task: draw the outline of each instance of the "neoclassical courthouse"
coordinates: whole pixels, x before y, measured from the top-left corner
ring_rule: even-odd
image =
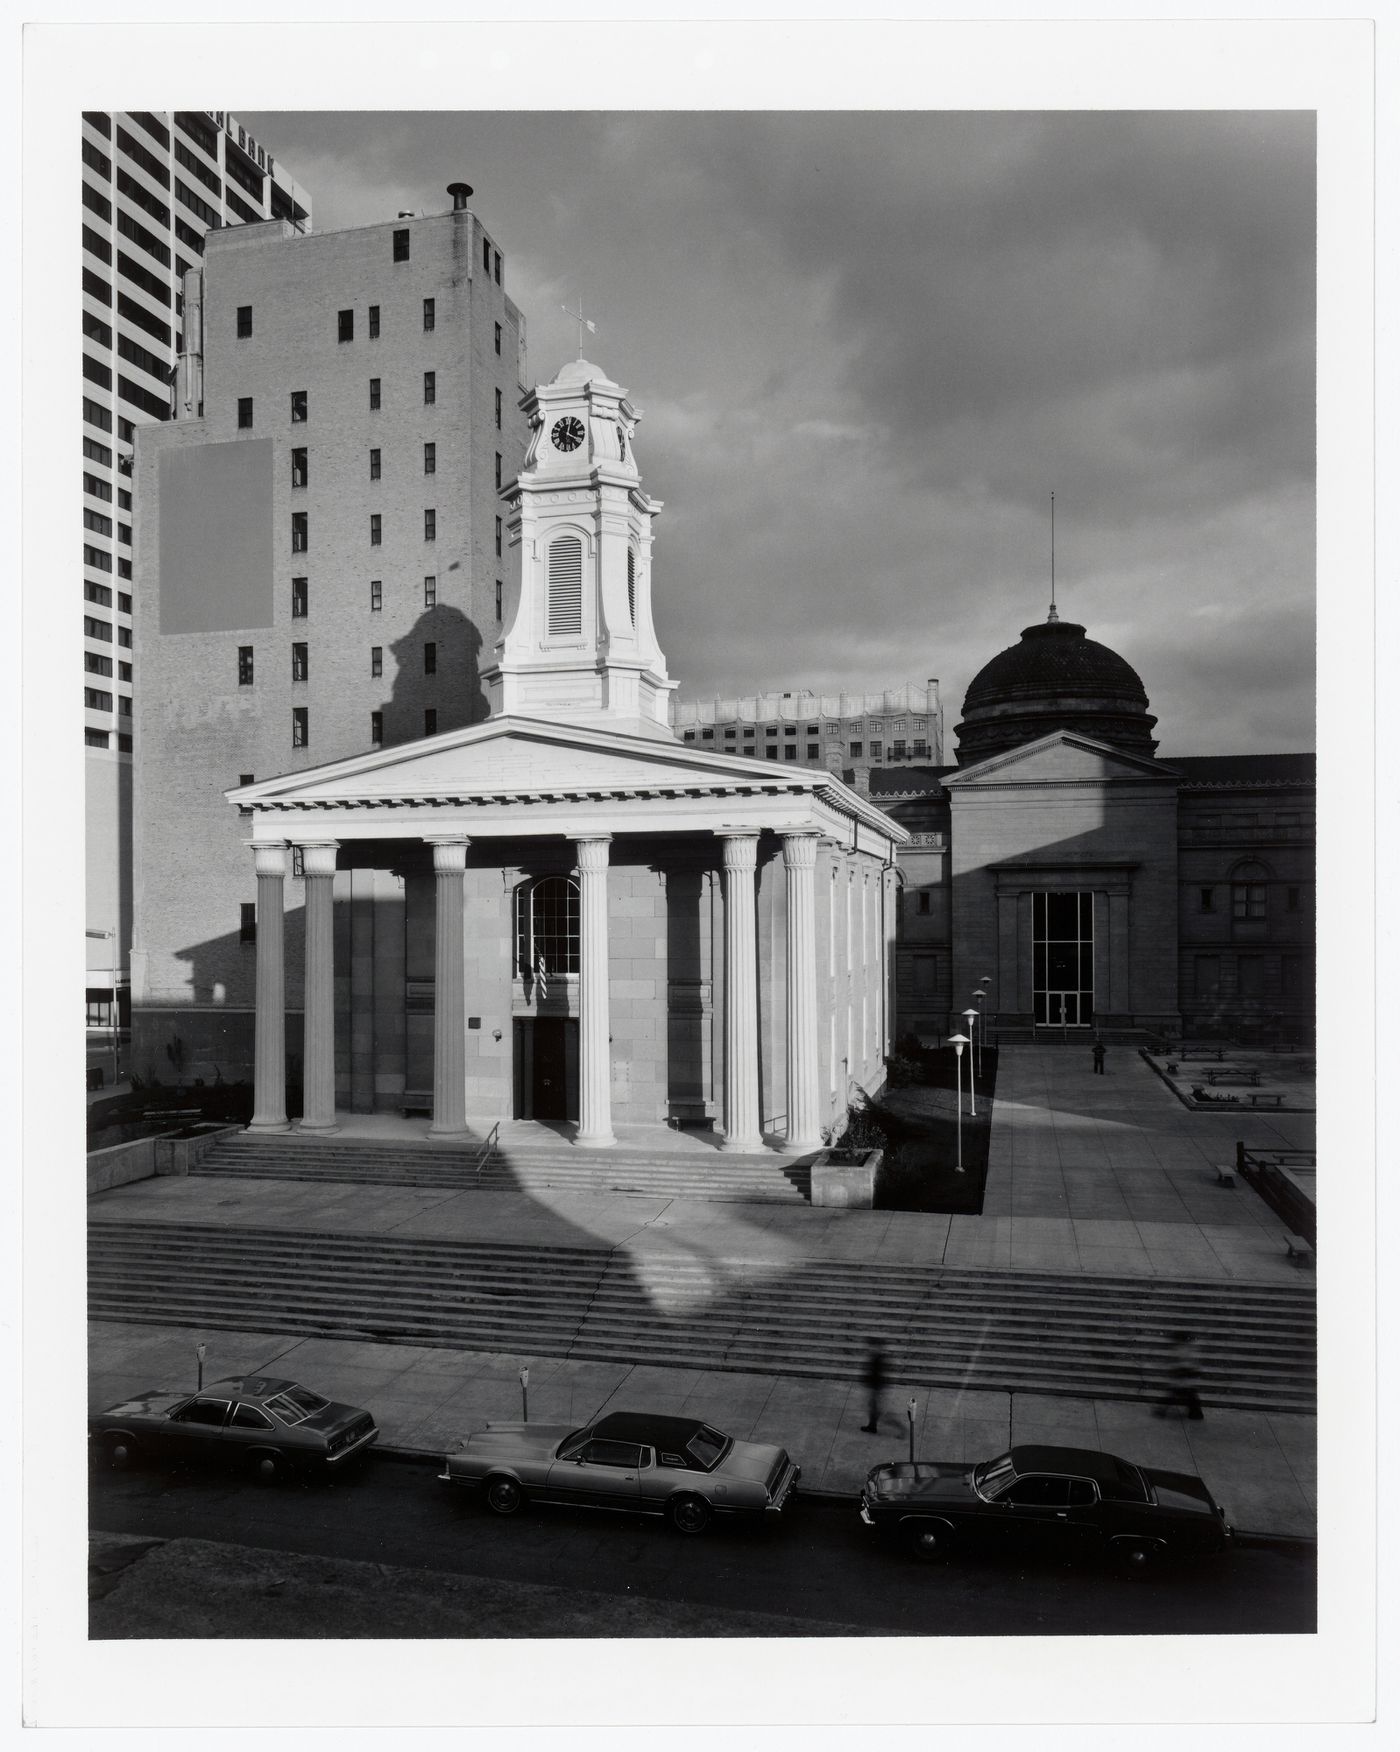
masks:
[[[581,357],[544,385],[526,384],[522,317],[503,291],[501,254],[455,184],[453,212],[346,232],[300,235],[278,222],[210,234],[204,265],[186,276],[178,417],[139,431],[134,848],[133,1067],[147,1079],[254,1081],[254,1129],[333,1132],[339,1111],[424,1114],[439,1138],[508,1117],[573,1125],[578,1141],[606,1145],[620,1124],[712,1123],[730,1149],[814,1149],[859,1087],[877,1089],[897,1035],[947,1036],[984,974],[999,1027],[1132,1031],[1279,1022],[1306,1033],[1312,993],[1312,780],[1310,756],[1159,760],[1142,682],[1122,659],[1054,616],[990,662],[967,692],[956,766],[872,773],[868,795],[840,775],[681,742],[669,729],[670,681],[651,610],[654,501],[644,489],[633,444],[639,416],[622,388]]]

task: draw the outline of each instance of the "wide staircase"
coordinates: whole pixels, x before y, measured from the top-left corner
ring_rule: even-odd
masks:
[[[810,1196],[810,1167],[772,1153],[746,1156],[694,1150],[673,1152],[580,1149],[560,1139],[496,1144],[483,1156],[480,1148],[400,1141],[380,1144],[354,1140],[280,1138],[237,1133],[219,1141],[195,1168],[196,1174],[465,1190],[511,1190],[562,1189],[599,1194],[623,1193],[713,1201],[805,1203]]]
[[[1120,1399],[1156,1398],[1176,1361],[1173,1333],[1196,1335],[1204,1402],[1238,1409],[1311,1412],[1316,1390],[1314,1303],[1310,1284],[1276,1285],[797,1260],[714,1259],[583,1246],[529,1246],[99,1219],[89,1226],[89,1314],[92,1319],[369,1340],[437,1347],[830,1379],[858,1379],[871,1335],[886,1341],[892,1379],[900,1384]]]

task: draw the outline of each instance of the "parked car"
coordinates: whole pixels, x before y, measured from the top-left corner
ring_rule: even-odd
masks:
[[[90,1418],[90,1440],[111,1467],[123,1468],[144,1457],[243,1464],[266,1483],[297,1467],[340,1470],[377,1440],[378,1431],[370,1412],[332,1401],[292,1381],[265,1375],[223,1379],[194,1394],[150,1390]]]
[[[891,1462],[876,1466],[869,1473],[861,1495],[860,1518],[869,1528],[899,1536],[917,1554],[931,1558],[967,1549],[1005,1549],[1058,1558],[1106,1554],[1132,1570],[1143,1570],[1167,1555],[1221,1552],[1232,1536],[1223,1511],[1202,1480],[1194,1475],[1138,1466],[1113,1455],[1085,1449],[1020,1444],[983,1463]]]
[[[440,1482],[480,1491],[487,1506],[502,1517],[514,1514],[528,1501],[581,1505],[665,1517],[676,1531],[690,1535],[702,1533],[715,1515],[755,1515],[775,1520],[790,1502],[801,1471],[781,1446],[737,1440],[694,1418],[615,1411],[582,1428],[559,1424],[493,1423],[447,1458]]]

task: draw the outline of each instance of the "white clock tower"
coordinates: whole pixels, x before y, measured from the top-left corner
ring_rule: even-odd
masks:
[[[507,714],[577,723],[669,740],[667,696],[675,687],[656,639],[651,610],[652,521],[662,507],[642,489],[631,446],[639,412],[601,369],[581,358],[566,365],[551,383],[538,386],[523,403],[532,434],[523,470],[501,494],[509,508],[508,531],[521,550],[521,589],[513,621],[495,650],[495,664],[483,674],[493,716]]]

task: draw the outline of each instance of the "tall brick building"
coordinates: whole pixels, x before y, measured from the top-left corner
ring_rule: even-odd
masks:
[[[956,766],[871,773],[869,794],[912,835],[899,857],[902,883],[896,957],[898,1031],[939,1038],[951,1031],[985,974],[991,977],[986,1009],[1003,1033],[1034,1030],[1252,1035],[1260,1039],[1310,1039],[1314,1023],[1315,758],[1309,754],[1159,757],[1144,685],[1129,663],[1053,613],[986,665],[967,690]]]
[[[251,886],[245,822],[224,801],[229,786],[472,724],[488,711],[481,673],[514,602],[519,560],[506,543],[500,487],[518,473],[529,431],[519,406],[524,370],[524,321],[505,291],[502,254],[459,188],[454,211],[341,232],[301,235],[289,220],[213,232],[183,287],[184,333],[174,422],[138,432],[136,478],[144,512],[137,530],[136,660],[143,679],[135,714],[133,1068],[169,1076],[173,1058],[218,1060],[233,1015],[251,1010]]]

